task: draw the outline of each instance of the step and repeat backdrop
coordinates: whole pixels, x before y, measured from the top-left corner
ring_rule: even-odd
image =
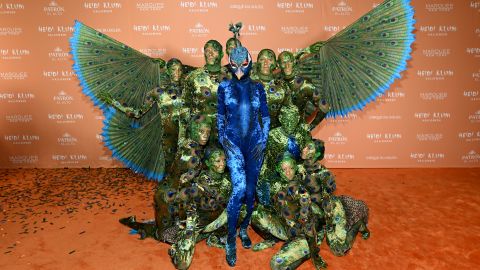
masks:
[[[103,146],[101,134],[103,115],[81,91],[73,71],[68,42],[76,19],[150,56],[168,59],[175,57],[190,65],[202,66],[204,61],[202,47],[208,39],[217,39],[223,44],[232,35],[228,30],[228,23],[243,21],[241,40],[255,58],[262,48],[272,48],[277,54],[284,50],[296,51],[317,41],[327,39],[382,2],[367,0],[252,1],[248,0],[186,1],[168,1],[138,0],[134,1],[40,0],[0,0],[0,167],[118,167],[123,165],[111,158],[110,152]],[[416,41],[413,46],[412,60],[408,62],[408,70],[402,73],[402,79],[395,82],[387,93],[362,111],[355,112],[344,118],[324,120],[312,133],[326,143],[325,165],[329,167],[356,168],[434,167],[480,167],[480,0],[415,0],[411,2],[416,12]]]

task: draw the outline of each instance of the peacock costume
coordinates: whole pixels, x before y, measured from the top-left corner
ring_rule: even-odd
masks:
[[[76,73],[83,91],[105,114],[103,133],[104,143],[125,166],[159,183],[155,196],[155,221],[138,222],[134,216],[122,219],[122,223],[130,227],[143,238],[150,237],[171,244],[169,253],[176,268],[185,270],[191,265],[196,242],[206,239],[209,245],[226,248],[228,264],[235,264],[235,241],[237,225],[240,222],[240,236],[245,247],[251,246],[246,230],[249,224],[266,240],[252,247],[258,251],[284,241],[283,248],[271,259],[271,269],[293,269],[310,257],[317,269],[327,265],[318,255],[318,246],[325,238],[331,251],[341,257],[351,248],[358,233],[368,239],[368,208],[364,202],[345,196],[336,196],[334,175],[320,163],[325,150],[323,142],[312,138],[310,132],[324,118],[344,116],[355,110],[360,110],[385,92],[406,67],[413,40],[413,11],[409,0],[387,0],[326,41],[319,41],[295,53],[281,52],[277,59],[273,50],[265,49],[260,52],[256,63],[252,63],[250,55],[239,43],[240,22],[229,27],[236,35],[225,44],[229,64],[222,67],[223,49],[219,41],[211,40],[204,45],[205,65],[197,68],[185,65],[177,59],[166,60],[149,57],[126,45],[77,21],[70,43]],[[221,169],[222,157],[226,160],[228,170]],[[240,209],[244,203],[246,212]]]

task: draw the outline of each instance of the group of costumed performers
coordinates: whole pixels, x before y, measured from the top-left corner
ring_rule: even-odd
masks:
[[[312,137],[311,132],[325,117],[342,117],[354,110],[359,110],[385,92],[405,68],[410,56],[414,25],[413,10],[408,0],[387,0],[326,41],[320,41],[295,53],[284,51],[277,56],[273,50],[261,49],[255,64],[247,49],[239,42],[241,23],[229,25],[234,36],[226,42],[227,65],[222,66],[223,48],[217,40],[210,40],[204,44],[205,65],[198,68],[186,65],[176,58],[167,61],[149,57],[77,21],[70,42],[75,71],[84,91],[105,114],[103,134],[105,144],[116,158],[136,172],[158,182],[154,197],[155,220],[140,222],[133,216],[120,219],[121,223],[129,227],[143,239],[148,237],[170,244],[169,254],[176,269],[187,269],[191,265],[196,243],[205,239],[209,246],[225,249],[227,264],[234,267],[237,259],[236,245],[237,229],[243,247],[260,251],[281,242],[283,246],[270,260],[271,269],[294,269],[309,258],[317,269],[328,266],[319,253],[319,246],[324,239],[334,255],[342,256],[351,248],[357,235],[368,238],[368,208],[365,203],[347,196],[337,196],[334,175],[321,164],[325,149],[323,141]],[[264,240],[252,246],[247,229],[249,224]]]

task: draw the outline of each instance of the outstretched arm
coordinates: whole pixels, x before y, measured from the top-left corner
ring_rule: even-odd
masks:
[[[122,104],[107,93],[101,94],[100,98],[107,104],[111,105],[116,109],[124,113],[129,117],[139,119],[144,116],[148,112],[149,112],[155,103],[159,101],[159,96],[155,88],[148,93],[144,103],[139,110],[134,108],[126,106]]]

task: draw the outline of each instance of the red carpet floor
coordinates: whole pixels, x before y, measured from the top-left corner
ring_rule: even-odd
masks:
[[[135,214],[139,220],[153,218],[152,197],[155,184],[145,180],[124,169],[2,169],[0,175],[0,269],[167,269],[174,269],[167,254],[168,245],[149,239],[140,241],[137,236],[128,234],[129,230],[118,222],[119,218]],[[337,177],[337,194],[347,194],[366,201],[370,209],[369,227],[372,233],[370,239],[364,241],[359,236],[350,253],[344,257],[334,257],[325,245],[321,245],[321,254],[329,265],[329,269],[480,269],[480,169],[333,169]],[[208,247],[202,242],[197,245],[191,269],[230,269],[225,262],[223,250]],[[237,269],[269,269],[269,260],[280,247],[278,243],[273,249],[257,253],[239,248]],[[312,263],[308,260],[298,269],[313,269]],[[253,242],[259,241],[259,237],[251,232]]]

